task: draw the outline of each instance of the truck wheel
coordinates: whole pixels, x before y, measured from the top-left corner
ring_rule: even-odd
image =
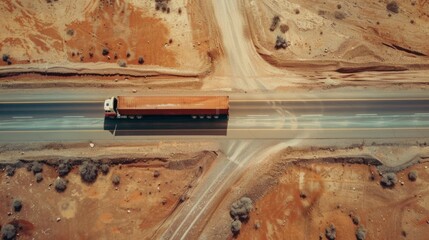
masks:
[[[204,115],[200,115],[199,117],[200,119],[204,119]]]
[[[129,119],[134,119],[136,117],[134,116],[128,116]]]
[[[195,115],[190,116],[193,118],[191,119],[196,119],[198,117]]]
[[[137,119],[142,119],[142,116],[137,116],[136,115]]]
[[[217,119],[220,117],[217,115],[215,115],[214,118]]]
[[[206,117],[207,119],[211,119],[213,117],[211,115],[207,115]]]

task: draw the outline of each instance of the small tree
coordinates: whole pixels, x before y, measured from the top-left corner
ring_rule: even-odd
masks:
[[[391,172],[389,173],[383,174],[382,178],[381,178],[380,182],[383,187],[387,187],[390,188],[394,186],[397,182],[397,177],[395,173]]]
[[[413,170],[414,171],[410,171],[408,174],[408,179],[411,181],[416,181],[418,176],[417,172]]]
[[[399,7],[396,1],[392,1],[388,3],[387,2],[386,9],[389,11],[395,13],[399,13]]]
[[[109,172],[109,165],[107,164],[102,164],[100,167],[102,173],[105,175]]]
[[[361,226],[359,226],[355,233],[356,239],[359,240],[365,240],[366,236],[366,230]]]
[[[145,63],[144,62],[144,60],[142,56],[141,55],[138,59],[138,63],[141,64]]]
[[[238,220],[234,220],[231,224],[231,230],[234,235],[236,235],[240,232],[241,226],[242,225],[240,221]]]
[[[280,30],[282,33],[286,33],[289,29],[289,26],[285,24],[281,24],[280,26]]]
[[[67,161],[65,162],[63,162],[58,165],[58,169],[57,169],[59,176],[61,176],[62,177],[67,175],[70,171],[72,167],[70,163]]]
[[[112,179],[112,183],[115,185],[119,185],[120,181],[120,176],[116,175],[113,175]]]
[[[11,57],[7,54],[3,54],[2,59],[4,62],[8,62],[10,58]]]
[[[79,170],[81,178],[84,182],[91,183],[95,181],[97,177],[98,173],[98,169],[96,164],[94,162],[90,161],[85,161],[79,168]]]
[[[14,199],[12,203],[12,206],[15,212],[19,212],[22,208],[22,201],[19,199]]]
[[[54,186],[57,192],[64,192],[66,190],[67,186],[67,181],[63,178],[59,177],[55,180],[54,185]]]
[[[38,182],[41,182],[43,180],[43,176],[42,173],[37,173],[35,174],[36,182],[40,183]]]
[[[328,240],[335,240],[336,238],[336,229],[335,227],[331,222],[330,226],[328,226],[325,230],[325,235]]]
[[[10,165],[7,165],[5,169],[7,176],[13,176],[15,173],[15,167]]]
[[[2,240],[12,240],[16,239],[17,230],[14,225],[8,224],[6,224],[2,226],[1,230],[1,234]]]
[[[272,22],[270,27],[270,31],[274,31],[277,27],[280,21],[280,17],[276,15],[276,17],[275,15],[272,19]]]
[[[35,162],[34,162],[31,169],[33,173],[34,174],[39,173],[43,171],[43,164],[37,161]]]
[[[281,48],[286,49],[287,47],[287,43],[285,39],[281,36],[278,35],[276,39],[275,48],[276,50],[277,48],[277,50]]]
[[[230,212],[231,217],[236,220],[239,219],[244,220],[248,219],[248,215],[253,207],[253,204],[251,199],[247,197],[242,197],[242,198],[236,201],[231,205]]]
[[[119,60],[118,63],[119,66],[122,67],[126,67],[127,65],[127,63],[123,60]]]
[[[102,54],[103,56],[107,56],[109,53],[109,49],[107,48],[103,48],[102,50]]]

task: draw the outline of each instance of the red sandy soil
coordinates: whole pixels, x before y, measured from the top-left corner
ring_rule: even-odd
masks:
[[[0,34],[0,54],[9,54],[13,64],[9,66],[2,60],[0,64],[4,69],[17,67],[25,71],[25,65],[29,65],[29,69],[49,68],[54,66],[69,69],[92,69],[94,73],[99,69],[117,69],[116,72],[126,72],[128,68],[119,68],[117,62],[121,60],[125,61],[129,67],[152,72],[174,69],[178,75],[181,71],[196,74],[206,71],[210,66],[210,59],[207,55],[209,37],[203,24],[205,17],[200,10],[200,3],[193,1],[174,1],[169,3],[170,13],[155,10],[155,1],[111,0],[101,0],[53,1],[49,4],[44,0],[32,1],[26,0],[0,1],[0,11],[7,20],[0,23],[0,28],[4,30]],[[106,56],[102,55],[102,48],[108,48],[110,53]],[[137,60],[141,55],[144,59],[144,64],[140,65]],[[126,56],[127,51],[131,53],[130,58]],[[61,72],[57,68],[54,72]],[[101,63],[112,63],[107,65]]]
[[[31,147],[18,154],[13,148],[4,147],[2,151],[5,156],[4,161],[15,162],[17,158],[44,160],[54,163],[61,159],[76,159],[76,151],[98,161],[111,161],[117,163],[110,167],[108,175],[99,174],[95,183],[87,184],[81,181],[77,166],[65,177],[69,182],[65,191],[61,193],[55,191],[53,184],[58,175],[55,168],[43,164],[43,181],[36,183],[34,175],[23,167],[17,169],[14,176],[8,177],[4,171],[0,171],[0,199],[4,204],[0,204],[0,225],[8,223],[16,223],[22,228],[19,232],[19,239],[150,239],[180,204],[180,198],[189,196],[196,183],[216,155],[210,152],[201,152],[191,153],[182,151],[174,152],[180,145],[158,144],[143,144],[126,148],[118,146],[105,146],[97,145],[93,148],[82,148],[82,144],[74,145],[51,144],[38,149]],[[13,212],[11,203],[14,198],[22,199],[23,207],[20,212]],[[112,178],[115,174],[120,176],[120,184],[116,186],[112,184]],[[134,163],[119,163],[127,159],[134,159]],[[154,177],[154,170],[160,171],[160,177]],[[119,151],[116,159],[112,153]],[[141,150],[147,152],[142,155]],[[157,155],[157,151],[163,152]],[[163,149],[168,146],[168,150]]]
[[[118,59],[122,59],[131,64],[137,65],[139,56],[142,56],[147,64],[154,65],[159,65],[167,67],[177,67],[174,53],[163,45],[169,45],[169,31],[165,23],[160,18],[144,17],[143,11],[130,4],[126,4],[123,0],[118,4],[113,2],[101,1],[99,6],[92,11],[87,13],[84,21],[74,21],[66,27],[69,29],[74,29],[74,33],[66,43],[69,50],[67,53],[69,61],[78,62],[83,55],[83,62],[97,62],[101,61],[108,62],[117,62],[114,58],[116,53]],[[109,49],[108,57],[101,54],[103,47]],[[125,57],[128,51],[132,54],[129,58]],[[94,54],[92,58],[89,56],[89,52]],[[75,56],[71,55],[75,52]]]
[[[277,66],[283,67],[307,69],[316,67],[330,69],[354,67],[354,71],[383,70],[428,69],[429,52],[426,37],[429,33],[429,4],[426,0],[398,1],[399,7],[399,13],[390,12],[386,8],[387,1],[320,1],[309,0],[303,1],[280,1],[270,0],[266,1],[243,1],[251,30],[251,36],[258,51],[266,60]],[[285,49],[275,50],[274,46],[277,35],[285,37],[289,46]],[[280,23],[274,31],[269,30],[274,15],[280,16]],[[284,34],[280,28],[283,23],[288,29]]]
[[[379,181],[381,177],[375,173],[375,179],[371,180],[370,175],[377,172],[376,168],[369,165],[353,164],[306,162],[289,165],[278,179],[278,184],[270,188],[265,195],[255,203],[255,209],[250,215],[250,220],[244,225],[237,239],[318,239],[320,235],[325,240],[325,229],[333,222],[337,231],[337,239],[355,239],[355,232],[358,226],[353,223],[350,215],[360,217],[360,224],[367,230],[366,239],[403,239],[405,234],[407,239],[425,239],[429,226],[429,203],[425,200],[428,196],[427,188],[429,184],[429,171],[427,163],[418,164],[398,173],[399,182],[393,189],[385,189],[381,187]],[[407,179],[407,175],[412,169],[418,172],[418,178],[416,182],[412,182]],[[255,228],[256,223],[260,223],[260,229]]]

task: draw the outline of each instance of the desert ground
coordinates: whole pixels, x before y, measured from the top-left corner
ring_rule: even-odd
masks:
[[[58,141],[12,142],[0,145],[0,225],[2,239],[302,239],[425,239],[429,229],[429,206],[427,189],[429,185],[429,150],[426,136],[418,137],[369,140],[348,138],[346,128],[343,139],[323,139],[316,136],[279,139],[269,136],[232,140],[230,136],[137,136],[118,138],[113,133],[108,140],[78,142]],[[7,0],[0,2],[0,9],[3,19],[0,23],[0,91],[8,94],[0,104],[51,104],[100,102],[100,117],[94,118],[100,124],[103,119],[102,99],[120,95],[209,95],[238,96],[243,105],[255,100],[263,100],[271,94],[284,100],[320,97],[325,99],[377,98],[391,101],[427,99],[429,68],[429,0],[390,1],[240,0]],[[33,135],[61,137],[61,131],[38,129]],[[258,108],[242,114],[243,122],[257,119]],[[261,148],[272,141],[280,141],[282,149]],[[8,121],[34,117],[29,115],[1,116]],[[411,112],[416,122],[428,116],[428,112]],[[25,135],[26,130],[6,128],[5,132]],[[56,119],[61,123],[65,119],[85,116],[69,116],[65,113]],[[82,129],[66,129],[79,137]],[[284,109],[273,101],[272,108],[280,112]],[[48,120],[57,106],[53,106],[46,115]],[[241,129],[247,133],[252,136],[254,129]],[[257,159],[259,152],[270,153]],[[363,143],[348,145],[349,140]],[[307,141],[320,143],[310,147]],[[416,132],[421,129],[410,124]],[[90,129],[84,136],[92,136]]]
[[[356,232],[360,227],[366,234],[366,239],[424,239],[429,225],[429,206],[426,201],[429,172],[428,155],[428,148],[424,145],[407,147],[389,146],[372,146],[339,148],[289,148],[283,150],[268,160],[247,167],[244,174],[232,185],[222,199],[213,215],[209,217],[200,237],[211,239],[327,239],[324,230],[332,224],[336,227],[336,239],[356,239]],[[236,235],[231,234],[231,224],[233,220],[230,214],[231,204],[244,196],[252,199],[253,205],[247,219],[242,220],[241,231]],[[393,171],[397,178],[394,186],[387,187],[380,183],[383,175]],[[411,172],[415,172],[418,177],[413,181],[407,176]]]
[[[285,148],[266,159],[251,162],[229,187],[211,212],[199,226],[202,231],[195,231],[191,238],[222,239],[303,239],[325,238],[325,229],[332,224],[336,228],[337,239],[354,239],[358,228],[365,233],[366,239],[398,239],[402,238],[423,239],[429,225],[429,207],[426,202],[429,179],[429,148],[422,143],[404,146],[394,145],[379,145],[353,146],[342,148],[329,147],[319,148]],[[192,194],[205,179],[213,164],[222,153],[217,143],[208,141],[199,143],[130,144],[126,147],[118,145],[58,144],[34,144],[21,148],[11,145],[2,146],[3,159],[1,176],[2,201],[0,223],[17,225],[19,239],[73,238],[88,239],[94,238],[113,239],[126,237],[149,239],[159,238],[174,216],[190,198],[194,200],[199,197]],[[253,204],[247,219],[243,220],[239,234],[232,235],[230,208],[232,203],[243,196],[251,198]],[[103,173],[99,167],[98,176],[94,182],[85,182],[81,175],[81,166],[87,161],[109,165],[108,173]],[[59,163],[72,163],[71,172],[61,177],[67,180],[67,188],[62,192],[56,191],[56,180],[59,176]],[[37,162],[42,163],[43,180],[38,182],[31,166]],[[392,186],[382,185],[383,175],[394,172],[397,178]],[[22,200],[22,209],[16,212],[11,205],[14,199]],[[16,169],[13,177],[7,174],[11,165]],[[120,177],[120,184],[111,183],[115,175]],[[408,175],[413,171],[417,176],[412,181]]]
[[[2,21],[0,25],[3,30],[0,34],[0,53],[6,57],[0,63],[0,86],[7,88],[83,87],[98,88],[119,88],[121,80],[133,79],[136,90],[169,89],[196,89],[235,92],[264,90],[291,91],[298,89],[326,89],[346,87],[412,88],[416,87],[425,88],[428,69],[428,51],[426,41],[429,9],[426,1],[407,1],[397,3],[396,8],[387,9],[388,1],[369,2],[338,1],[295,1],[289,2],[244,0],[231,2],[167,1],[157,7],[156,1],[108,0],[81,0],[72,2],[37,0],[13,0],[0,3],[0,10],[8,21]],[[277,36],[281,44],[275,48]]]
[[[268,61],[279,67],[294,67],[307,66],[331,68],[341,72],[361,71],[369,67],[375,70],[383,70],[388,70],[427,69],[429,50],[427,45],[422,41],[428,33],[428,15],[429,7],[425,1],[403,1],[396,4],[397,8],[389,10],[386,6],[390,1],[359,1],[289,1],[285,2],[273,1],[244,1],[247,15],[250,19],[251,36],[256,45],[259,53]],[[288,47],[283,51],[277,51],[275,47],[275,40],[277,36],[286,38]],[[278,20],[273,20],[276,16]]]
[[[207,54],[208,44],[207,29],[202,28],[202,21],[204,17],[198,9],[200,4],[198,1],[172,1],[166,8],[157,9],[153,1],[117,1],[105,0],[101,1],[83,0],[70,2],[37,0],[39,1],[16,0],[0,2],[0,10],[4,16],[13,21],[2,21],[1,26],[3,30],[0,37],[0,52],[9,56],[9,60],[1,62],[2,74],[37,73],[74,74],[86,74],[101,75],[118,74],[134,76],[157,75],[161,73],[169,75],[183,75],[188,76],[204,74],[210,67],[210,59]]]
[[[211,144],[203,143],[199,147],[207,150],[201,151],[193,146],[196,152],[179,150],[186,148],[182,145],[172,144],[149,144],[124,147],[118,146],[105,146],[85,147],[81,144],[73,145],[46,145],[28,148],[18,153],[16,149],[3,146],[3,154],[2,170],[7,166],[14,166],[15,172],[13,176],[8,176],[6,171],[1,171],[0,198],[3,203],[0,208],[1,215],[0,220],[1,225],[12,224],[19,227],[18,233],[19,239],[92,239],[96,238],[109,239],[119,239],[130,238],[151,239],[158,234],[159,228],[168,218],[188,197],[216,157],[216,153],[207,149],[213,148]],[[109,169],[107,174],[98,169],[98,176],[94,182],[88,183],[82,180],[79,167],[85,161],[94,161],[98,164],[109,164]],[[70,172],[61,178],[67,179],[67,188],[62,192],[56,191],[55,181],[59,176],[58,163],[68,162],[72,165]],[[38,182],[31,167],[37,162],[42,163],[43,180]],[[14,211],[11,204],[14,199],[21,199],[23,208],[19,211]],[[119,176],[120,180],[118,184],[111,183],[114,176]],[[108,156],[118,151],[122,151],[113,158]],[[75,156],[78,151],[81,156]],[[12,163],[6,165],[4,161]]]

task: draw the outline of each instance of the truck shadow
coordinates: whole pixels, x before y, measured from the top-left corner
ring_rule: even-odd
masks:
[[[201,118],[194,119],[189,116],[149,116],[141,119],[117,119],[105,118],[104,123],[104,130],[107,130],[115,136],[141,136],[174,135],[207,135],[226,136],[228,125],[228,116],[221,116],[217,119],[199,119]]]

